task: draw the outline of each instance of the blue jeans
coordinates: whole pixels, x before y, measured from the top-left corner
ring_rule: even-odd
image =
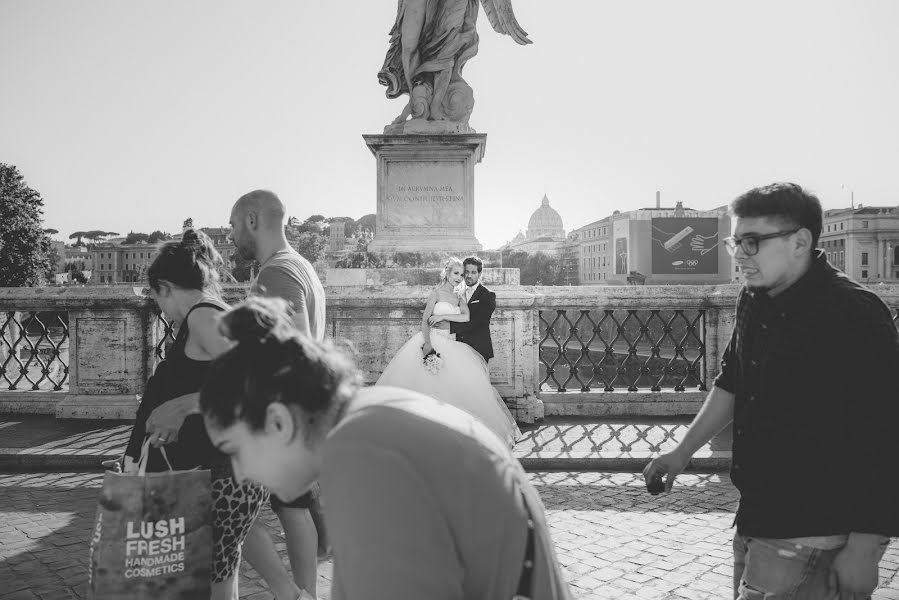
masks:
[[[865,596],[842,593],[830,590],[828,584],[831,567],[835,558],[842,548],[823,550],[778,539],[746,537],[736,533],[733,540],[734,560],[734,599],[742,600],[862,600]]]

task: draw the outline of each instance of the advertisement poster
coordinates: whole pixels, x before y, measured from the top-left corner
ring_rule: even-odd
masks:
[[[718,274],[718,251],[719,239],[717,218],[653,218],[651,222],[652,238],[652,274]]]
[[[617,238],[615,241],[615,275],[628,275],[628,251],[627,246],[628,238]]]

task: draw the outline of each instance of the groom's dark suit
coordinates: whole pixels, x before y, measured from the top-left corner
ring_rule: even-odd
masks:
[[[457,335],[455,340],[468,344],[484,357],[486,362],[493,357],[493,350],[490,332],[490,319],[496,307],[496,294],[491,291],[479,283],[468,301],[468,306],[470,314],[470,320],[466,323],[460,323],[450,322],[450,332]]]

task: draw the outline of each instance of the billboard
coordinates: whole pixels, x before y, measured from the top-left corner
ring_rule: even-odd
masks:
[[[717,218],[651,218],[652,274],[674,274],[683,275],[706,274],[718,274],[719,223]]]
[[[623,237],[615,239],[615,275],[628,275],[628,250],[627,245],[628,239]]]

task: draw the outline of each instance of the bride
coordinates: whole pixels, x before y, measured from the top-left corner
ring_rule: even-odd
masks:
[[[386,367],[376,385],[388,385],[412,390],[433,397],[467,412],[480,420],[511,446],[521,434],[512,416],[498,392],[492,387],[484,360],[474,349],[465,343],[457,342],[448,330],[429,325],[429,321],[435,325],[441,321],[469,322],[469,310],[463,296],[454,289],[463,281],[463,264],[457,257],[447,260],[440,284],[430,293],[423,315],[421,330],[405,343]],[[437,353],[428,358],[432,352]]]

